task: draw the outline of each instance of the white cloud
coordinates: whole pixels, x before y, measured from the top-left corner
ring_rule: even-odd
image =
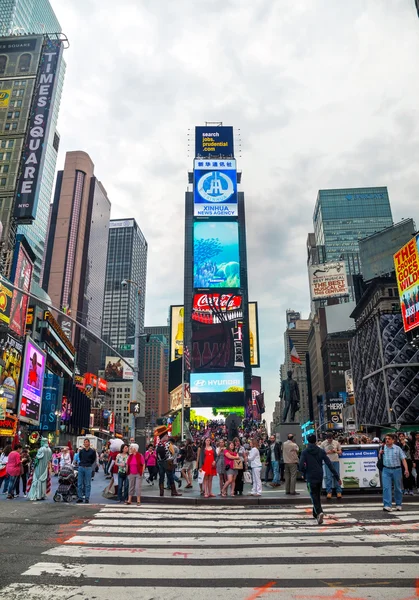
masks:
[[[191,0],[118,0],[75,0],[71,2],[51,1],[71,45],[65,56],[68,66],[60,117],[61,149],[60,168],[65,150],[86,149],[96,164],[96,173],[110,195],[113,217],[135,216],[150,245],[146,316],[148,324],[166,323],[168,305],[183,300],[183,236],[184,194],[193,157],[187,146],[187,130],[206,121],[221,120],[241,131],[243,183],[247,204],[247,236],[251,298],[259,302],[261,332],[262,380],[268,407],[268,420],[279,389],[278,369],[283,357],[283,335],[286,307],[300,310],[307,316],[309,308],[305,242],[312,225],[312,214],[318,188],[372,185],[388,185],[395,220],[410,216],[418,220],[419,173],[418,168],[419,26],[413,0],[352,0],[348,2],[328,0]]]

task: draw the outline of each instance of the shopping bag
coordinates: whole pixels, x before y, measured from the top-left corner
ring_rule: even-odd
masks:
[[[245,471],[243,474],[243,479],[244,483],[252,484],[252,476],[250,471]]]
[[[198,483],[201,484],[202,484],[204,480],[205,474],[203,470],[199,470],[198,479]]]
[[[115,486],[113,478],[112,478],[108,486],[103,490],[102,495],[105,499],[111,499],[115,497],[116,495],[115,490]]]

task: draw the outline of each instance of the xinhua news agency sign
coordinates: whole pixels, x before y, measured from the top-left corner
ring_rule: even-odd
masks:
[[[58,40],[46,40],[40,62],[29,123],[22,155],[21,170],[17,190],[14,212],[14,217],[21,223],[30,223],[35,219],[39,193],[40,175],[45,157],[46,143],[49,135],[53,97],[54,99],[57,77],[57,73],[60,62],[62,50],[62,43]]]

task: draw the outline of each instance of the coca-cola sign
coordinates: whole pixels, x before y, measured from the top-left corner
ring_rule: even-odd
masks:
[[[242,297],[234,294],[221,294],[216,293],[212,294],[195,294],[193,306],[194,311],[210,311],[214,309],[223,311],[240,309],[242,305]]]

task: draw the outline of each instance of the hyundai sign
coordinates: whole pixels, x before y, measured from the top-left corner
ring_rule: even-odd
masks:
[[[221,393],[244,392],[244,377],[243,372],[226,372],[222,373],[191,373],[190,378],[190,392],[199,394],[208,393]]]
[[[194,161],[194,215],[202,217],[215,217],[219,216],[224,217],[235,217],[238,215],[237,208],[237,181],[236,160],[200,160],[198,159]]]
[[[202,157],[211,158],[214,157],[234,157],[233,128],[232,126],[197,126],[195,129],[195,157]]]

